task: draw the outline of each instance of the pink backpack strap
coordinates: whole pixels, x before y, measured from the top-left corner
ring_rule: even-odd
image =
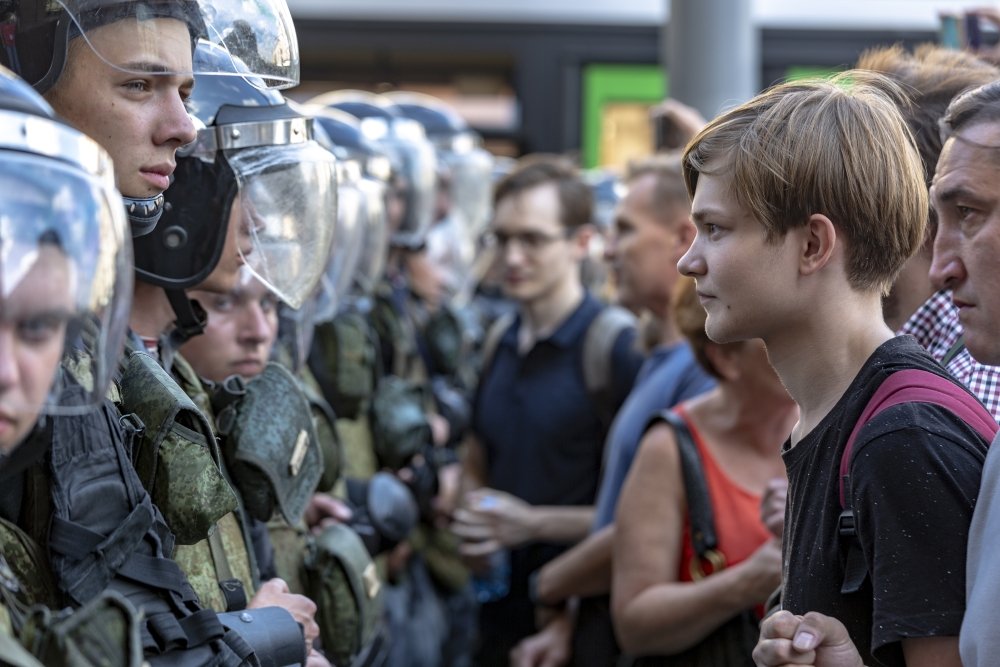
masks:
[[[990,413],[969,393],[949,380],[929,371],[917,369],[908,369],[892,373],[878,388],[862,412],[849,437],[841,458],[839,472],[840,485],[839,489],[841,508],[845,507],[845,479],[848,475],[850,462],[856,438],[861,429],[882,411],[899,404],[911,402],[929,403],[948,409],[974,429],[988,442],[992,441],[998,431],[998,425]]]

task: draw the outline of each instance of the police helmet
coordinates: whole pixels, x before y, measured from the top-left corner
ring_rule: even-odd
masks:
[[[361,132],[380,147],[390,159],[392,169],[387,210],[390,230],[390,243],[398,247],[417,248],[424,244],[427,232],[433,222],[436,172],[436,158],[433,147],[419,123],[404,117],[382,96],[358,90],[344,90],[325,93],[310,100],[309,104],[342,110],[359,119]]]
[[[0,382],[0,409],[16,423],[33,425],[39,414],[82,414],[101,402],[117,366],[127,327],[132,271],[128,224],[117,192],[110,157],[97,143],[60,120],[36,91],[0,66],[0,340],[0,364],[17,363],[20,349],[31,349],[32,361],[14,382]],[[13,446],[9,430],[0,432],[0,450],[7,454]],[[60,363],[70,358],[78,363],[72,375]]]
[[[165,193],[165,212],[154,232],[135,241],[137,276],[144,281],[172,290],[192,288],[203,282],[217,266],[225,248],[227,232],[236,236],[235,251],[258,279],[291,307],[299,307],[318,282],[331,246],[335,220],[337,188],[336,159],[313,139],[312,120],[289,106],[279,92],[263,88],[239,61],[230,61],[229,53],[208,42],[200,41],[195,54],[196,67],[221,70],[228,62],[244,74],[238,77],[196,75],[196,83],[188,107],[201,126],[193,143],[179,150],[174,181]],[[203,66],[204,61],[215,61],[215,65]]]

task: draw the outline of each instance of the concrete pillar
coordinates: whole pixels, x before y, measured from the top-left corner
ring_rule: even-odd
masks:
[[[669,18],[661,33],[661,51],[664,57],[664,67],[669,76],[668,89],[669,96],[696,108],[709,120],[725,109],[750,99],[759,91],[760,64],[759,32],[752,19],[752,0],[663,0],[668,4]]]

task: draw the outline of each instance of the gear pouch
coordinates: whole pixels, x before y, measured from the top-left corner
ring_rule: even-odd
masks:
[[[376,354],[374,345],[369,334],[369,325],[359,313],[339,313],[333,320],[317,325],[314,334],[314,342],[310,357],[310,366],[326,398],[330,403],[338,417],[352,419],[356,418],[362,406],[371,396],[374,390]]]
[[[277,508],[289,524],[298,524],[310,498],[317,488],[324,467],[310,405],[294,376],[280,364],[269,363],[261,373],[245,385],[239,376],[232,376],[218,386],[212,400],[216,408],[219,433],[223,436],[223,452],[231,475],[240,492],[246,509],[254,518],[266,522]]]
[[[29,609],[21,634],[24,645],[47,667],[139,667],[143,664],[142,646],[140,638],[138,614],[132,605],[121,595],[112,591],[105,591],[79,609],[54,612],[44,607],[36,606]]]
[[[374,564],[359,536],[345,524],[332,524],[315,536],[310,536],[303,564],[303,575],[308,596],[317,603],[317,620],[321,630],[322,646],[335,665],[350,665],[353,657],[378,638],[382,608],[381,584]]]
[[[141,481],[162,513],[178,544],[194,544],[208,537],[210,529],[225,515],[236,510],[238,503],[235,493],[220,470],[220,456],[213,432],[205,417],[177,384],[149,354],[134,352],[129,355],[121,382],[122,414],[134,413],[144,425],[132,449],[132,459]]]
[[[424,396],[420,387],[393,374],[381,379],[376,389],[371,408],[373,438],[375,451],[381,464],[395,470],[404,466],[433,439],[424,409]]]

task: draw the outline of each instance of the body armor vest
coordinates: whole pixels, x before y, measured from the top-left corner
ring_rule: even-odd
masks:
[[[46,602],[52,608],[83,607],[110,630],[126,628],[125,607],[105,594],[110,589],[144,614],[138,626],[138,645],[149,664],[238,666],[257,662],[252,649],[236,634],[225,629],[212,611],[203,609],[179,567],[163,555],[173,548],[172,536],[139,480],[128,456],[138,428],[120,415],[109,400],[100,406],[86,415],[50,417],[31,437],[44,439],[48,452],[43,462],[29,469],[18,489],[8,489],[7,509],[18,524],[6,523],[0,535],[17,568],[30,570],[15,573],[20,580],[31,582],[24,591],[50,600],[21,600],[29,603]],[[63,649],[89,636],[85,615],[65,619],[37,607],[27,618],[26,627],[35,628],[31,641],[38,651],[53,651],[45,664],[60,664],[56,657]],[[72,382],[62,403],[72,405],[73,393],[83,391]],[[51,583],[40,579],[40,572],[52,573]],[[86,373],[86,363],[74,367],[77,373]]]

